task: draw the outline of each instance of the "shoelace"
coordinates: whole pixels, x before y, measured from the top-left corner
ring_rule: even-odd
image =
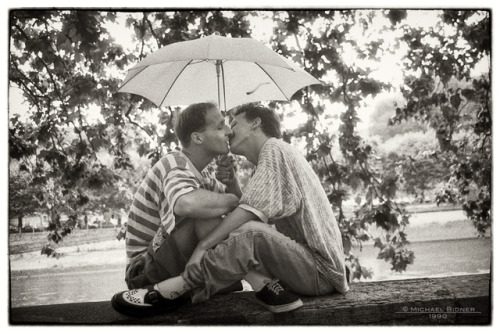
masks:
[[[144,302],[144,298],[141,299],[135,295],[139,295],[139,291],[136,289],[134,289],[124,293],[124,298],[131,302],[135,304],[145,304]]]
[[[268,289],[270,290],[277,295],[282,291],[284,291],[284,288],[279,284],[278,280],[273,280],[267,284]]]

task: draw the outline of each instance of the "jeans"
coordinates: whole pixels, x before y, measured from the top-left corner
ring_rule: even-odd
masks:
[[[194,290],[192,297],[192,302],[200,302],[206,300],[222,288],[236,281],[243,279],[249,271],[255,270],[268,277],[278,278],[298,294],[313,296],[327,294],[335,291],[334,287],[318,272],[314,257],[311,251],[303,245],[296,242],[279,232],[269,225],[258,221],[250,221],[230,233],[229,237],[207,252],[203,258],[201,264],[204,277],[205,285]]]

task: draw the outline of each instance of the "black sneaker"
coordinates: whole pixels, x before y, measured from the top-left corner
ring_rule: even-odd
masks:
[[[261,290],[255,294],[256,298],[257,298],[259,303],[265,307],[270,311],[274,313],[278,313],[291,311],[301,307],[303,303],[300,298],[291,291],[291,290],[278,280],[277,279],[270,282]]]
[[[156,314],[171,311],[175,309],[185,302],[185,298],[180,298],[172,300],[163,297],[158,291],[154,290],[153,285],[151,285],[143,289],[134,289],[120,292],[114,295],[111,300],[111,305],[116,311],[129,316],[138,317]],[[143,290],[147,288],[147,293],[145,294],[143,299],[138,298],[139,290]]]

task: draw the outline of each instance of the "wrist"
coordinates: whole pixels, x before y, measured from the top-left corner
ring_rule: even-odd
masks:
[[[204,252],[208,250],[210,248],[208,244],[203,240],[201,240],[198,244],[195,250],[196,251],[200,252]]]
[[[228,199],[227,202],[229,211],[233,210],[235,208],[239,205],[239,199],[235,194],[231,193],[228,193],[226,194]]]

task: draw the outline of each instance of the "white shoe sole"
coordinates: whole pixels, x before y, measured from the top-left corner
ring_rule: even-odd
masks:
[[[288,312],[299,308],[303,306],[303,303],[301,299],[299,299],[296,301],[292,303],[281,305],[269,305],[257,299],[258,303],[260,304],[270,311],[274,313],[279,313]]]

